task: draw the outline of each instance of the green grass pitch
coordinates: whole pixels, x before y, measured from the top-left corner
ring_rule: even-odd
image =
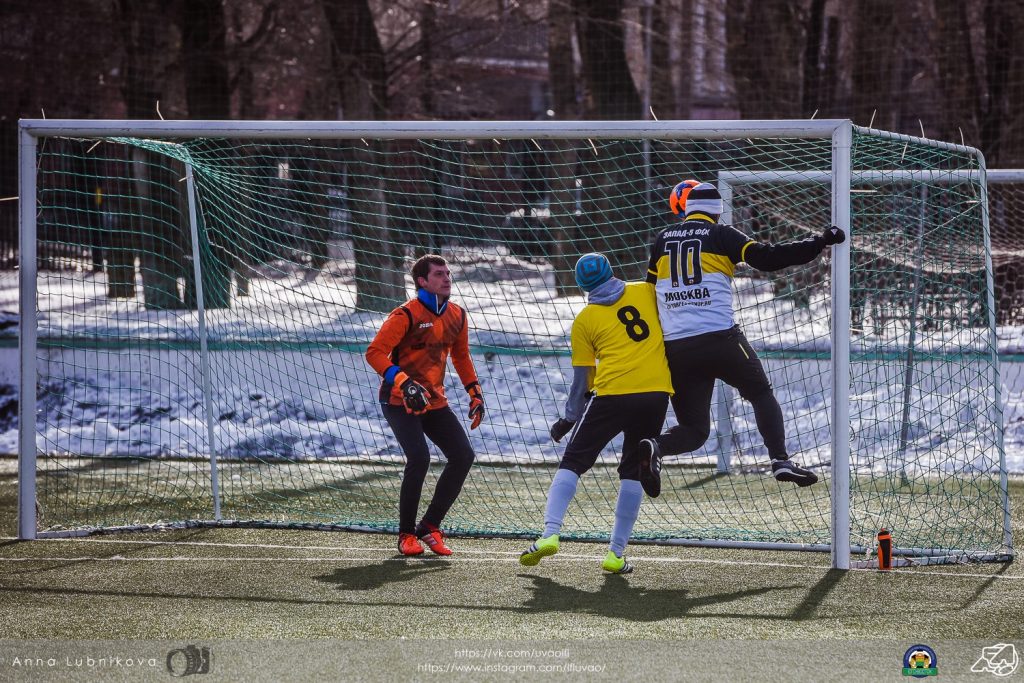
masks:
[[[0,522],[6,538],[0,547],[0,628],[6,640],[157,639],[208,639],[298,641],[329,639],[380,641],[436,639],[671,642],[693,640],[971,640],[1011,642],[1024,640],[1024,573],[1019,562],[929,566],[883,572],[830,570],[827,554],[632,545],[627,553],[637,572],[625,577],[602,574],[599,564],[607,547],[599,543],[563,542],[560,553],[529,569],[516,561],[527,540],[453,538],[454,557],[411,559],[397,557],[393,535],[270,529],[220,528],[98,535],[74,540],[14,541],[17,482],[11,467],[5,467],[0,481]],[[1024,547],[1024,480],[1013,478],[1010,487],[1015,548]]]

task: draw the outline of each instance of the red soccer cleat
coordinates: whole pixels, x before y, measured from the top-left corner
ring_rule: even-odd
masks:
[[[445,556],[453,555],[453,551],[444,544],[445,537],[442,531],[436,528],[433,530],[420,536],[420,540],[429,547],[432,552],[438,555]]]
[[[399,533],[398,548],[401,554],[407,556],[413,556],[422,554],[424,550],[420,542],[414,534],[406,533]]]

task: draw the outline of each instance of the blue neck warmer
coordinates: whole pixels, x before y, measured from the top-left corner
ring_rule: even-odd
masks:
[[[445,312],[448,304],[448,297],[441,302],[437,295],[429,292],[425,289],[419,288],[417,291],[417,298],[427,309],[439,316]]]

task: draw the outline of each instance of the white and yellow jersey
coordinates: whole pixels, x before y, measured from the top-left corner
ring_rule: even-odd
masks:
[[[666,341],[674,340],[731,328],[735,326],[732,283],[736,264],[743,262],[746,250],[755,242],[733,227],[721,225],[698,214],[678,225],[662,231],[653,244],[646,281],[655,286],[659,317]]]
[[[625,283],[621,296],[601,300],[591,295],[591,301],[575,318],[571,331],[572,365],[579,367],[597,367],[592,389],[598,396],[653,392],[666,392],[671,394],[673,390],[665,354],[662,330],[659,321],[653,286],[645,282]]]

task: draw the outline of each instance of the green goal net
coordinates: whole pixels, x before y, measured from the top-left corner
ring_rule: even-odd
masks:
[[[666,460],[661,498],[644,501],[634,537],[654,541],[843,551],[839,567],[870,552],[879,528],[890,529],[899,552],[927,557],[998,558],[1010,553],[984,174],[978,153],[968,148],[854,128],[845,122],[625,122],[618,124],[349,123],[23,122],[23,190],[35,194],[35,210],[22,212],[23,258],[23,320],[36,323],[23,338],[23,387],[36,387],[36,411],[21,416],[35,431],[21,440],[21,535],[27,537],[130,528],[234,523],[395,531],[404,458],[376,403],[379,379],[364,361],[364,351],[390,309],[415,295],[408,269],[420,254],[440,253],[456,277],[452,297],[469,312],[471,349],[488,407],[487,420],[470,435],[477,461],[445,524],[452,533],[531,536],[540,529],[547,489],[564,446],[551,442],[547,428],[562,412],[571,375],[568,330],[586,301],[573,281],[572,265],[585,252],[604,251],[623,280],[643,279],[654,235],[676,219],[667,208],[667,189],[686,177],[716,183],[726,199],[726,220],[753,238],[778,242],[812,236],[831,223],[847,224],[853,240],[809,265],[766,274],[739,266],[734,282],[738,322],[762,359],[783,409],[790,454],[820,473],[823,482],[803,490],[774,480],[748,404],[726,387],[716,389],[711,437],[700,451]],[[563,529],[567,538],[606,539],[613,523],[621,437],[611,442],[582,482]],[[450,368],[446,388],[457,414],[465,415],[466,396]],[[423,499],[428,501],[443,459],[435,449]]]

